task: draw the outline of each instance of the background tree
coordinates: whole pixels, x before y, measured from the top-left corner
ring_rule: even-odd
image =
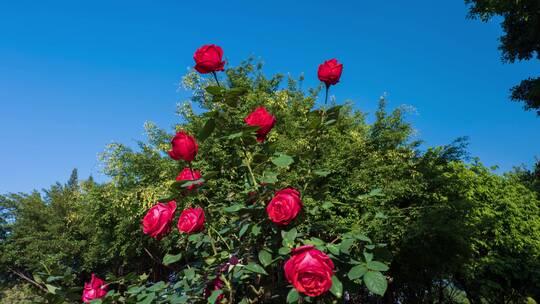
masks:
[[[504,0],[465,0],[465,3],[470,5],[469,17],[479,19],[486,22],[496,15],[503,17],[502,26],[504,34],[500,39],[501,44],[499,47],[502,53],[502,60],[506,62],[512,63],[518,60],[540,59],[540,2],[536,0],[518,0],[514,1]],[[540,115],[540,78],[529,78],[524,80],[518,85],[511,89],[511,100],[523,102],[526,110],[536,110],[538,115]]]

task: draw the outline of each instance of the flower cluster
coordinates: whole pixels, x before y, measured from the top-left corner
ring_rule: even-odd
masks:
[[[310,245],[305,245],[292,250],[290,259],[284,264],[284,273],[287,280],[299,292],[312,297],[319,296],[331,288],[334,265],[331,259],[323,252]],[[174,160],[186,162],[188,166],[181,170],[175,180],[179,182],[191,182],[185,187],[188,192],[203,186],[202,173],[192,168],[191,164],[198,154],[198,144],[196,138],[184,131],[180,131],[171,139],[171,148],[167,154]],[[275,191],[273,196],[266,206],[266,210],[269,220],[279,227],[284,227],[296,220],[303,207],[300,191],[291,187]],[[167,202],[159,202],[149,209],[142,220],[143,233],[160,241],[165,236],[171,232],[171,227],[174,220],[177,204],[175,200]],[[223,51],[221,47],[212,44],[200,47],[194,54],[195,70],[202,74],[212,73],[217,81],[216,71],[224,71]],[[276,124],[277,120],[265,107],[259,106],[244,118],[244,123],[248,126],[258,127],[256,131],[256,140],[260,143],[264,143],[268,135]],[[202,207],[193,206],[182,210],[177,222],[177,228],[180,233],[191,234],[204,231],[205,227],[205,213]],[[326,97],[330,86],[338,83],[342,72],[342,66],[335,58],[326,61],[318,67],[318,79],[326,85]],[[91,281],[85,284],[82,300],[86,302],[103,297],[107,292],[105,282],[93,275]],[[218,275],[208,286],[206,293],[207,298],[212,291],[221,289],[224,283]],[[237,264],[239,259],[235,258],[229,265]],[[220,295],[217,300],[221,300],[224,295]]]

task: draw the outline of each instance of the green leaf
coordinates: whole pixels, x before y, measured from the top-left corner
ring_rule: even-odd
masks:
[[[362,234],[355,234],[354,237],[358,240],[370,243],[373,241],[368,237]]]
[[[224,291],[220,289],[216,289],[218,290],[214,290],[211,294],[209,298],[208,296],[208,303],[213,304],[217,301],[217,299],[223,292]]]
[[[216,126],[216,123],[214,118],[209,118],[211,119],[208,119],[203,127],[199,132],[197,136],[198,141],[201,142],[202,142],[209,137],[214,130]]]
[[[195,276],[195,269],[193,268],[188,268],[184,270],[184,273],[186,277],[188,280],[192,280]]]
[[[249,223],[245,223],[247,224],[244,224],[241,228],[239,232],[239,237],[242,237],[245,233],[249,227]]]
[[[278,251],[279,254],[282,255],[286,255],[290,253],[291,251],[292,250],[288,247],[281,247]]]
[[[287,303],[296,303],[298,300],[300,295],[299,295],[298,291],[294,288],[291,288],[289,292],[286,299]]]
[[[218,86],[207,86],[205,89],[207,92],[215,96],[219,96],[223,95],[225,89]]]
[[[383,296],[387,288],[387,283],[386,279],[383,274],[377,271],[369,271],[364,275],[363,279],[366,286],[370,291],[376,294]]]
[[[290,156],[285,154],[281,154],[277,157],[275,157],[271,159],[272,163],[277,166],[280,167],[287,167],[293,163],[294,161],[294,159]]]
[[[340,244],[340,251],[347,254],[350,252],[350,249],[354,243],[354,239],[344,239]]]
[[[59,288],[55,286],[49,284],[45,284],[46,287],[48,292],[52,294],[56,294],[56,292]]]
[[[240,204],[235,204],[230,206],[223,209],[225,212],[232,213],[236,212],[240,210],[244,207],[244,205],[239,203]]]
[[[47,276],[46,282],[49,283],[60,280],[64,278],[64,276],[49,276],[48,278]]]
[[[384,196],[382,189],[378,188],[371,190],[369,193],[360,195],[356,198],[359,199],[364,199],[379,196]]]
[[[324,209],[329,209],[333,207],[334,205],[333,203],[329,201],[325,201],[322,205],[321,207]]]
[[[263,266],[267,266],[271,264],[272,262],[272,256],[270,252],[266,250],[261,250],[258,255],[259,260]]]
[[[176,295],[172,295],[169,300],[171,304],[182,304],[187,303],[188,299],[188,297],[184,295],[183,296],[174,294]]]
[[[256,224],[252,226],[251,233],[252,234],[255,236],[258,236],[259,235],[261,231],[261,227],[258,225]]]
[[[263,174],[263,176],[259,178],[259,181],[263,183],[272,184],[277,182],[278,180],[277,175],[278,177],[278,173],[270,171],[265,171]]]
[[[327,244],[326,247],[330,253],[332,253],[334,255],[338,256],[340,254],[339,247],[337,245],[333,244]]]
[[[369,252],[365,251],[363,252],[366,262],[368,262],[372,261],[373,257],[373,254]]]
[[[162,260],[163,265],[169,265],[174,263],[180,260],[182,256],[182,253],[180,253],[176,255],[166,254],[163,258],[163,262]]]
[[[325,177],[331,173],[331,171],[329,170],[319,169],[321,170],[315,170],[312,172],[316,175],[320,176]]]
[[[333,275],[332,278],[332,285],[330,289],[330,292],[336,296],[337,298],[341,298],[342,294],[343,288],[342,282],[336,277],[338,276]]]
[[[352,267],[348,273],[347,275],[350,280],[358,279],[359,278],[363,276],[368,270],[366,266],[364,265],[357,265],[353,267]]]
[[[246,265],[245,266],[246,270],[256,273],[261,274],[267,275],[267,273],[264,269],[264,268],[260,266],[260,265],[256,263],[251,262]]]
[[[288,231],[284,232],[282,232],[282,236],[283,238],[287,243],[292,245],[297,236],[297,229],[295,228],[293,228]]]
[[[147,288],[147,291],[154,292],[159,291],[165,288],[166,288],[167,284],[165,282],[161,281],[158,282]]]
[[[377,261],[369,261],[367,264],[367,268],[371,269],[369,270],[382,271],[386,271],[390,268],[387,265],[381,262]]]

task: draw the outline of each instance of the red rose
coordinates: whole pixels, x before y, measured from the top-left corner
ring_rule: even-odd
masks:
[[[332,285],[332,278],[334,267],[332,260],[324,253],[314,248],[314,245],[305,245],[292,250],[290,259],[285,263],[284,267],[285,275],[288,281],[294,286],[296,290],[311,297],[319,296],[330,289]]]
[[[172,149],[168,151],[169,156],[174,159],[178,160],[182,159],[188,162],[193,161],[198,151],[198,145],[195,138],[180,130],[174,137],[171,142],[172,146]]]
[[[295,219],[302,207],[302,202],[300,197],[300,193],[294,188],[287,188],[276,192],[274,196],[266,208],[268,215],[272,222],[276,223],[278,225],[283,226],[288,225],[291,221]]]
[[[107,286],[103,280],[93,274],[92,274],[90,282],[85,282],[82,296],[82,300],[85,304],[86,303],[90,302],[91,300],[98,299],[104,297],[107,293]]]
[[[167,203],[159,203],[151,207],[143,219],[143,232],[148,235],[159,240],[165,235],[169,233],[171,229],[171,225],[174,215],[176,208],[176,203],[174,200]]]
[[[184,168],[179,174],[176,178],[177,181],[189,181],[196,180],[201,178],[201,174],[200,171],[196,170],[192,170],[189,168]],[[202,185],[203,183],[204,182],[201,182],[185,187],[189,190],[191,190],[198,186]]]
[[[208,45],[204,45],[195,51],[194,58],[196,63],[195,68],[199,73],[204,74],[213,72],[218,71],[223,71],[225,62],[223,60],[222,62],[223,52],[222,48],[213,44]]]
[[[203,208],[189,208],[182,211],[177,226],[179,231],[189,234],[201,231],[204,227],[205,218]]]
[[[210,284],[207,285],[207,286],[204,293],[205,297],[206,298],[210,297],[213,291],[222,289],[224,283],[220,278],[218,275]],[[221,303],[221,301],[224,297],[225,296],[223,293],[219,295],[214,303]]]
[[[264,107],[258,107],[244,119],[245,123],[251,126],[258,126],[259,128],[257,131],[257,141],[264,142],[266,135],[270,132],[274,125],[276,121],[275,117],[268,112]]]
[[[318,72],[318,76],[319,80],[323,82],[328,86],[333,85],[339,82],[342,73],[343,65],[339,63],[336,59],[331,59],[324,62],[323,64],[319,65]]]

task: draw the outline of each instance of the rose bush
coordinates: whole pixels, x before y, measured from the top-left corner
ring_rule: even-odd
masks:
[[[387,284],[381,271],[388,270],[384,263],[374,261],[372,250],[378,246],[353,227],[346,233],[324,236],[311,228],[303,213],[302,192],[309,193],[309,183],[301,178],[279,181],[279,176],[294,172],[295,157],[278,150],[268,139],[283,118],[277,117],[262,103],[246,114],[241,102],[249,89],[239,84],[230,83],[225,87],[214,72],[223,70],[222,49],[216,45],[207,45],[197,50],[194,57],[196,62],[195,70],[203,74],[213,72],[215,85],[206,85],[204,94],[211,104],[211,110],[203,114],[207,119],[194,136],[186,129],[177,132],[172,139],[168,153],[171,159],[178,161],[180,167],[185,166],[171,184],[169,194],[149,209],[143,220],[143,232],[159,241],[168,237],[177,203],[183,210],[178,218],[179,243],[175,250],[165,255],[162,264],[177,265],[173,273],[179,280],[173,285],[161,285],[170,289],[171,294],[182,295],[178,302],[249,303],[274,301],[294,303],[303,297],[331,300],[343,297],[343,280],[349,275],[350,283],[361,283],[362,273],[353,272],[354,268],[367,262],[366,271],[378,276],[374,282],[367,279],[366,287],[374,293],[383,295]],[[190,167],[198,154],[203,160],[210,146],[204,144],[199,152],[199,144],[210,140],[230,148],[234,166],[203,169],[204,174]],[[339,121],[340,106],[305,111],[314,122],[307,131],[321,132]],[[235,172],[236,178],[230,181],[237,185],[234,192],[229,193],[224,205],[210,195],[221,187],[211,181],[225,172]],[[318,76],[328,84],[336,84],[341,74],[341,66],[330,66],[338,63],[334,60],[323,63]],[[115,300],[121,293],[124,299],[131,294],[119,290],[94,297]],[[244,119],[230,120],[237,115],[244,115]],[[302,223],[304,228],[298,229],[294,226]],[[380,267],[369,267],[377,262]],[[285,182],[287,187],[279,188]]]
[[[85,180],[78,191],[72,187],[51,189],[44,198],[43,217],[30,209],[19,223],[32,223],[11,231],[9,246],[0,257],[19,267],[34,273],[36,283],[64,301],[80,301],[83,287],[93,271],[105,279],[110,291],[96,302],[133,303],[241,303],[326,302],[375,303],[400,301],[404,303],[441,302],[440,297],[449,297],[447,286],[467,287],[467,294],[497,297],[492,283],[503,284],[513,294],[521,295],[534,290],[537,235],[529,220],[537,213],[537,201],[521,186],[491,172],[480,164],[466,165],[460,161],[460,148],[452,145],[422,151],[411,137],[412,129],[403,119],[403,111],[385,112],[383,99],[372,124],[365,123],[367,113],[354,110],[350,104],[323,103],[325,84],[308,92],[301,89],[301,79],[266,78],[258,65],[247,62],[210,78],[192,72],[184,78],[184,84],[194,92],[189,102],[178,107],[182,120],[171,133],[147,123],[148,142],[139,142],[139,150],[113,143],[104,155],[104,168],[112,181],[101,184]],[[179,210],[204,209],[204,222],[200,212],[187,217],[187,233],[174,230],[158,239],[144,233],[141,221],[154,205],[175,201]],[[264,125],[248,124],[245,120],[259,106],[276,119],[266,119],[262,122],[272,126],[261,142],[259,132]],[[506,275],[500,269],[516,260],[527,266],[526,282]],[[295,189],[279,199],[279,207],[270,213],[268,208],[281,189]],[[41,200],[35,195],[20,198],[20,205],[33,207]],[[486,235],[484,231],[503,231],[505,227],[515,227],[510,236]],[[77,279],[64,279],[63,272],[72,266],[78,274]],[[190,178],[178,178],[186,168],[202,173]],[[501,214],[505,221],[491,219],[493,203]],[[273,222],[271,213],[289,223],[283,226]],[[308,255],[294,250],[304,246],[314,246]],[[294,264],[292,275],[285,267],[286,261],[298,261]],[[175,212],[171,223],[180,223],[180,212]],[[488,281],[483,288],[476,288],[479,279]],[[37,231],[28,243],[30,229]],[[498,238],[488,244],[484,238]]]

